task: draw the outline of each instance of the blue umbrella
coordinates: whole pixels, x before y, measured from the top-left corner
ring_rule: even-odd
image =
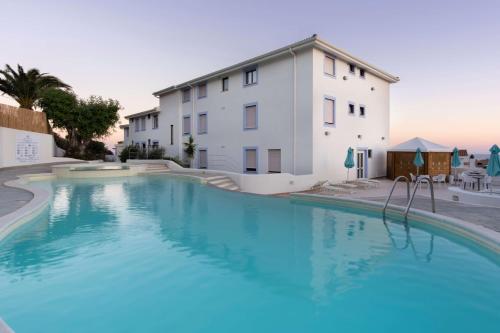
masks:
[[[416,150],[416,154],[414,160],[413,159],[413,163],[417,168],[417,177],[419,174],[419,167],[423,166],[424,164],[424,162],[420,148],[417,148]]]
[[[456,176],[456,168],[458,168],[461,164],[461,162],[459,156],[459,151],[457,147],[456,146],[453,150],[452,158],[451,163],[451,167],[455,169],[455,178]]]
[[[353,150],[351,147],[349,147],[347,153],[346,159],[345,160],[344,165],[347,169],[347,180],[348,182],[349,170],[349,169],[354,167]]]
[[[491,154],[489,160],[487,170],[487,175],[493,177],[500,176],[500,159],[498,154],[500,153],[500,149],[495,143],[490,149]]]

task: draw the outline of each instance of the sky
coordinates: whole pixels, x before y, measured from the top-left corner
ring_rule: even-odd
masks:
[[[400,77],[401,81],[391,86],[391,145],[419,136],[444,145],[466,148],[475,153],[486,152],[493,143],[500,143],[500,1],[403,1],[313,1],[260,1],[179,1],[50,1],[0,0],[1,17],[0,22],[0,66],[21,64],[25,68],[35,67],[58,77],[69,84],[80,97],[97,95],[118,100],[123,108],[120,112],[122,116],[158,106],[158,101],[151,93],[308,37],[316,33],[323,39],[376,66]],[[106,142],[110,147],[124,136],[118,129]],[[10,98],[0,95],[0,103],[16,105]]]

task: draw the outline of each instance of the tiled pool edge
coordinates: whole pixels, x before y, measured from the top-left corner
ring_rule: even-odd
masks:
[[[24,175],[18,176],[18,179],[8,181],[4,183],[5,186],[22,189],[33,194],[33,199],[31,200],[25,205],[15,211],[0,217],[0,242],[12,232],[38,215],[48,206],[50,196],[48,192],[42,189],[26,185],[27,181],[32,180],[54,179],[54,175],[50,174],[31,174]]]
[[[435,226],[471,240],[496,253],[500,253],[500,233],[494,231],[490,229],[461,220],[454,218],[413,208],[409,212],[409,219],[418,222]],[[324,203],[342,207],[355,208],[361,208],[364,210],[381,213],[384,203],[360,199],[328,196],[316,194],[296,193],[292,193],[289,197],[293,200]],[[392,205],[388,205],[387,216],[394,217],[400,217],[405,208],[400,206]]]

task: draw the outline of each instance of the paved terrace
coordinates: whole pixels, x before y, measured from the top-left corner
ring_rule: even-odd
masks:
[[[476,224],[481,225],[495,231],[500,233],[500,208],[471,205],[451,201],[451,195],[447,189],[448,185],[442,184],[435,184],[436,209],[437,213],[447,216],[464,220]],[[20,208],[32,199],[32,194],[26,191],[7,187],[2,184],[9,180],[15,179],[17,175],[26,174],[51,172],[51,165],[42,165],[4,169],[0,169],[0,217]],[[358,188],[351,190],[355,193],[349,193],[341,194],[321,189],[307,192],[342,197],[349,197],[382,202],[384,201],[388,194],[392,185],[392,181],[383,179],[377,188],[362,189]],[[424,210],[430,211],[431,207],[429,190],[425,185],[418,190],[412,207]],[[397,186],[390,203],[398,205],[405,206],[406,202],[406,189],[403,182]],[[205,174],[198,172],[183,172],[178,174],[198,176],[204,178],[213,176],[216,174]],[[170,172],[176,174],[178,173],[172,171]]]

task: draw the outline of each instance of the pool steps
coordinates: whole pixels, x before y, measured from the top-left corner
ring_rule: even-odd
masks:
[[[171,170],[164,164],[147,164],[146,167],[146,169],[144,173],[148,174],[155,173],[159,173],[168,172]]]
[[[207,184],[223,189],[231,191],[240,191],[240,189],[234,181],[230,178],[226,176],[211,176],[213,177],[208,177],[206,178]]]

